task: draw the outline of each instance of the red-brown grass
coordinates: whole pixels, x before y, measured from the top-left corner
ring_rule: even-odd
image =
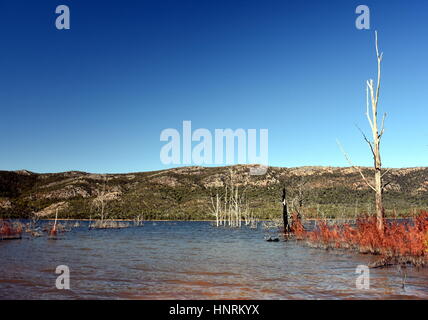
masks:
[[[57,235],[57,231],[56,226],[53,226],[49,231],[49,237],[56,237]]]
[[[0,238],[7,238],[20,237],[22,233],[22,225],[19,223],[15,225],[14,225],[8,221],[0,220]]]
[[[293,215],[292,213],[292,219],[291,232],[296,238],[300,240],[304,238],[306,234],[305,228],[304,227],[298,214],[294,213]]]
[[[354,249],[361,253],[368,253],[381,255],[389,261],[405,261],[420,265],[425,265],[428,261],[428,211],[422,211],[419,215],[409,221],[403,222],[386,222],[383,233],[376,228],[376,217],[362,216],[357,219],[354,227],[348,224],[336,225],[329,225],[324,221],[319,222],[313,231],[306,231],[299,220],[293,220],[295,228],[293,228],[296,238],[306,240],[310,245],[325,248],[339,248]]]

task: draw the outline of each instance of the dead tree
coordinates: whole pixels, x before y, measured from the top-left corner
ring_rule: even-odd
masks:
[[[366,136],[363,135],[366,141],[369,145],[374,159],[375,179],[375,185],[374,187],[370,185],[375,192],[375,198],[377,225],[379,231],[383,231],[384,227],[384,211],[382,197],[383,192],[382,173],[382,168],[380,152],[380,143],[384,130],[384,123],[386,115],[384,113],[379,131],[377,114],[378,116],[378,106],[381,78],[381,64],[383,56],[383,53],[379,53],[377,31],[375,31],[375,38],[378,72],[376,89],[374,86],[374,81],[371,79],[367,81],[367,104],[366,115],[372,131],[373,141],[368,140]],[[372,109],[372,115],[370,118],[369,109],[369,90]]]
[[[101,207],[101,221],[105,220],[104,219],[105,202],[106,192],[106,186],[107,176],[105,176],[103,186],[102,192],[100,197]]]
[[[297,193],[296,195],[291,202],[292,210],[292,212],[296,212],[298,217],[296,218],[301,219],[303,215],[303,210],[304,196],[306,187],[304,186],[308,183],[308,179],[307,181],[303,176],[301,178],[300,176],[300,181],[297,186]]]
[[[106,217],[105,210],[107,194],[106,190],[107,176],[104,177],[103,185],[102,189],[98,196],[93,200],[93,204],[95,205],[96,209],[100,209],[101,224],[102,223]]]
[[[243,181],[244,186],[241,190],[237,181],[235,178],[235,173],[231,168],[229,171],[229,175],[225,175],[222,180],[224,188],[224,191],[221,196],[218,190],[214,193],[210,190],[210,200],[209,209],[211,213],[216,219],[216,226],[241,227],[242,225],[242,221],[244,218],[245,224],[255,228],[258,225],[255,217],[250,209],[250,206],[247,193],[248,183],[248,178]]]
[[[282,200],[283,212],[283,219],[284,233],[288,233],[290,230],[290,228],[288,218],[288,214],[286,198],[286,190],[287,189],[283,188]]]
[[[361,168],[353,166],[347,154],[342,150],[347,160],[353,167],[357,169],[365,182],[375,193],[375,204],[377,228],[382,233],[384,229],[384,210],[382,198],[383,191],[386,185],[383,184],[382,180],[383,176],[389,171],[387,171],[382,174],[382,166],[380,152],[380,143],[384,130],[384,123],[386,116],[386,112],[383,116],[381,125],[378,124],[378,107],[381,79],[381,64],[383,57],[383,53],[379,53],[377,30],[375,32],[375,42],[377,61],[377,82],[375,87],[374,80],[371,79],[366,82],[366,116],[372,131],[373,141],[369,140],[364,133],[360,130],[365,140],[368,144],[372,153],[374,162],[374,172],[375,170],[374,178],[375,184],[370,183],[363,173]],[[371,112],[369,111],[370,107],[370,101],[371,103]]]
[[[218,192],[216,193],[215,202],[213,196],[211,196],[211,212],[216,218],[216,226],[219,227],[222,223],[221,209],[220,204],[220,200]]]

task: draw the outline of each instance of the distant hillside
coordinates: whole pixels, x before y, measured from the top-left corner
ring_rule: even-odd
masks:
[[[209,211],[210,195],[217,193],[223,195],[223,183],[231,168],[235,172],[237,184],[242,193],[245,188],[250,207],[261,219],[280,215],[282,187],[286,186],[289,205],[300,199],[305,217],[316,217],[352,216],[358,213],[372,211],[373,195],[370,189],[365,185],[357,171],[352,168],[315,167],[282,168],[270,167],[266,175],[256,176],[249,176],[250,165],[239,165],[230,167],[187,167],[151,172],[101,175],[75,171],[62,173],[40,174],[24,171],[0,171],[0,217],[7,218],[19,217],[24,218],[36,215],[40,217],[53,217],[57,208],[61,218],[96,218],[100,211],[97,200],[102,194],[106,200],[106,211],[110,218],[134,218],[142,213],[145,219],[212,219]],[[384,195],[387,215],[398,215],[428,208],[428,168],[408,168],[404,169],[391,169],[384,181],[389,182]],[[372,171],[368,168],[363,168],[366,175],[371,177]]]

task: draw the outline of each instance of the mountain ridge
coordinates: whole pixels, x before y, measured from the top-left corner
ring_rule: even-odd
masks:
[[[269,167],[266,175],[252,176],[248,173],[253,165],[233,165],[235,166],[212,167],[191,166],[141,172],[98,174],[80,171],[70,171],[55,173],[37,173],[26,170],[0,171],[0,217],[8,218],[51,217],[58,208],[61,218],[94,218],[98,216],[97,200],[106,196],[106,209],[110,218],[132,218],[142,214],[146,219],[209,219],[213,216],[209,213],[210,197],[217,193],[223,196],[225,181],[233,170],[236,186],[244,192],[251,208],[259,218],[269,218],[279,215],[281,211],[280,199],[283,186],[287,191],[287,199],[291,207],[295,198],[301,194],[305,214],[309,217],[337,217],[366,212],[370,212],[373,195],[360,176],[358,170],[352,167],[313,166],[291,167]],[[428,208],[428,167],[410,167],[408,168],[391,168],[385,176],[385,181],[389,182],[384,195],[387,215],[400,215],[416,210]],[[359,167],[370,179],[374,169],[367,167]]]

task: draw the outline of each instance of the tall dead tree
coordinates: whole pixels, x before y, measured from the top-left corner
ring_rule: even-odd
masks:
[[[256,218],[252,215],[248,201],[247,191],[248,183],[248,178],[244,178],[243,182],[244,186],[240,192],[238,180],[236,176],[239,178],[239,174],[237,174],[230,168],[229,175],[223,177],[224,193],[220,197],[218,189],[214,195],[210,192],[211,201],[210,208],[211,213],[216,217],[216,225],[217,227],[222,225],[232,227],[242,227],[242,218],[244,218],[247,225],[256,226]],[[221,204],[223,197],[224,205]]]
[[[288,212],[286,198],[286,190],[287,189],[283,188],[282,198],[283,214],[283,219],[284,233],[288,233],[290,230],[290,228],[288,218]]]
[[[101,223],[103,223],[105,218],[106,218],[105,209],[107,198],[106,185],[107,181],[107,177],[105,174],[101,192],[99,192],[98,196],[93,200],[93,204],[95,207],[95,208],[100,210]],[[92,204],[91,207],[92,209]]]
[[[377,62],[377,83],[376,88],[373,80],[371,79],[367,81],[366,93],[367,97],[366,110],[366,115],[372,131],[373,141],[368,140],[366,136],[363,134],[364,138],[369,145],[374,159],[375,179],[375,186],[369,185],[375,192],[375,198],[377,225],[379,231],[383,231],[384,227],[384,211],[382,198],[383,188],[382,177],[383,179],[382,171],[382,167],[380,151],[380,143],[384,130],[384,124],[386,113],[383,116],[380,128],[380,130],[378,124],[378,105],[381,80],[381,66],[383,55],[383,53],[379,53],[377,30],[375,32],[375,39]],[[369,92],[370,90],[371,110],[371,116],[370,118],[369,105]]]
[[[213,196],[211,196],[211,212],[216,218],[216,226],[219,227],[222,223],[221,209],[220,204],[220,200],[218,192],[218,190],[215,197],[215,202]]]
[[[306,187],[305,187],[308,182],[308,180],[306,180],[304,176],[301,176],[296,188],[297,189],[295,197],[292,199],[291,203],[292,211],[296,213],[297,213],[297,219],[301,219],[303,215],[303,206],[305,194]]]
[[[368,144],[372,153],[374,162],[374,180],[375,184],[370,183],[363,173],[361,168],[353,166],[347,154],[342,150],[347,160],[353,167],[357,169],[365,182],[375,193],[375,204],[377,228],[382,233],[384,229],[384,210],[382,198],[383,191],[385,186],[382,181],[384,175],[389,171],[387,171],[382,174],[382,167],[380,151],[380,144],[384,131],[384,123],[386,116],[386,112],[383,116],[380,127],[378,123],[378,106],[381,82],[381,65],[383,57],[383,53],[379,53],[377,30],[375,32],[375,44],[377,60],[377,81],[376,86],[374,80],[371,79],[366,82],[366,116],[372,131],[373,141],[370,141],[364,133],[360,130],[365,140]]]
[[[105,204],[106,192],[106,188],[107,176],[105,176],[103,186],[102,192],[100,197],[101,207],[101,221],[104,221],[104,216]]]

